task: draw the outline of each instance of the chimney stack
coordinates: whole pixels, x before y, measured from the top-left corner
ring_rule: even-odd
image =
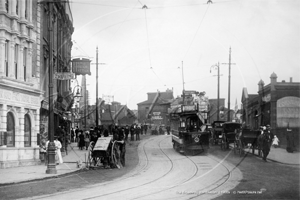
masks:
[[[290,83],[292,83],[292,77],[290,77]]]

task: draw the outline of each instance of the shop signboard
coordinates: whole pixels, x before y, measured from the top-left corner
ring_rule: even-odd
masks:
[[[79,59],[73,59],[72,62],[72,72],[76,75],[87,75],[85,74],[91,75],[90,68],[90,64],[91,60],[87,59],[81,59],[77,58]]]

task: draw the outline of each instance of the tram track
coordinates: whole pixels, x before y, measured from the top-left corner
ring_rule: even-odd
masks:
[[[116,182],[123,181],[134,177],[144,171],[147,167],[149,163],[149,160],[147,156],[145,148],[146,144],[154,140],[156,138],[151,138],[142,143],[143,144],[142,148],[144,153],[146,157],[146,163],[141,169],[135,170],[139,167],[137,167],[132,170],[133,172],[129,173],[129,175],[124,175],[123,177],[115,179],[114,180],[102,183],[100,183],[92,185],[89,186],[89,189],[94,188],[101,187],[99,186],[104,186],[115,183]],[[79,178],[84,180],[84,178],[79,174],[73,174],[68,176],[60,177],[56,178],[56,180],[63,179],[61,178],[66,178],[74,176],[80,177]],[[83,192],[88,188],[77,188],[76,191],[79,191]],[[46,197],[44,196],[37,196],[39,197],[29,198],[32,199],[43,199]],[[59,194],[63,194],[71,193],[74,191],[72,190],[70,191],[64,192],[60,192]],[[58,194],[57,192],[56,194],[46,195],[48,197],[53,197],[58,195]],[[141,164],[141,159],[139,159],[139,162],[137,166],[140,166]],[[94,170],[95,172],[98,170]],[[83,172],[86,173],[88,172]],[[24,184],[26,184],[25,182]]]
[[[84,200],[96,199],[102,197],[118,193],[128,191],[134,189],[136,189],[140,187],[144,187],[145,186],[153,183],[163,178],[169,174],[173,169],[174,165],[173,161],[167,155],[162,149],[161,146],[161,142],[168,138],[169,137],[166,137],[159,141],[159,142],[158,146],[160,151],[167,157],[171,164],[171,166],[168,171],[159,177],[153,180],[136,186],[120,190],[109,193],[104,194],[91,197],[87,198],[84,198]],[[144,169],[148,166],[149,162],[149,158],[145,150],[145,146],[144,144],[143,148],[146,158],[147,162],[147,166],[144,167]],[[133,199],[135,199],[134,197]]]
[[[124,181],[135,177],[139,174],[146,170],[146,169],[149,165],[150,160],[148,155],[146,151],[146,145],[155,139],[156,138],[151,138],[146,141],[146,142],[142,143],[143,145],[142,147],[146,162],[142,168],[138,169],[138,171],[135,170],[136,168],[132,170],[132,173],[126,176],[126,174],[123,178],[119,178],[108,182],[92,185],[89,186],[89,188],[84,188],[76,189],[76,191],[85,192],[86,190],[95,188],[103,186],[107,186],[113,184],[117,182]],[[171,164],[171,166],[168,171],[159,177],[155,179],[145,183],[131,187],[104,194],[92,196],[87,198],[81,198],[84,199],[96,199],[110,195],[116,194],[122,192],[128,191],[134,189],[145,186],[149,184],[153,183],[161,179],[171,172],[173,168],[174,165],[172,160],[165,154],[161,147],[161,142],[166,139],[168,137],[164,137],[163,139],[159,141],[159,145],[158,145],[160,152],[167,157]],[[71,191],[67,191],[49,195],[36,197],[34,198],[29,198],[32,199],[41,199],[58,196],[59,195],[65,195],[69,193],[73,193],[75,191],[73,190],[69,190]],[[143,160],[141,157],[138,166]],[[70,176],[75,176],[73,175],[72,175]]]
[[[209,163],[203,162],[199,163],[198,160],[194,160],[195,156],[192,157],[185,155],[181,157],[176,156],[172,159],[172,154],[168,153],[164,144],[163,143],[170,137],[164,136],[160,137],[153,137],[141,143],[142,147],[138,147],[139,151],[139,161],[138,166],[122,177],[115,179],[111,181],[93,185],[87,187],[76,189],[76,192],[90,194],[84,197],[78,195],[78,198],[87,200],[90,199],[100,199],[129,194],[134,194],[130,199],[141,199],[150,197],[167,191],[172,192],[172,190],[177,188],[181,189],[180,187],[190,183],[194,185],[194,182],[206,176],[220,165],[226,169],[226,174],[216,180],[211,184],[202,188],[197,188],[197,191],[213,191],[225,185],[231,177],[231,171],[223,162],[226,158],[221,161],[213,156],[205,155],[219,164],[203,174],[199,174],[200,169],[205,170],[212,167]],[[169,175],[175,175],[172,172],[176,166],[180,167],[180,165],[176,165],[176,162],[182,159],[188,160],[193,165],[187,165],[194,171],[189,171],[189,176],[187,177],[182,176],[182,180],[178,179],[178,183],[174,185],[164,185],[162,189],[152,185],[158,182],[158,185],[163,182],[159,180],[169,181],[165,178]],[[164,169],[163,173],[156,177],[149,176],[149,169],[153,171],[154,169],[150,166],[156,166],[155,162],[160,162],[160,158],[164,162],[168,163],[168,169]],[[74,190],[70,190],[53,194],[40,196],[31,199],[40,199],[61,197],[70,195],[74,195]],[[148,175],[144,177],[150,179],[145,182],[141,181],[136,182],[134,178],[138,178],[143,172],[148,172]],[[205,194],[201,194],[191,197],[186,196],[184,199],[194,199]],[[98,188],[102,188],[102,194],[98,192],[94,193],[89,192]],[[170,199],[181,199],[180,196],[174,196]],[[142,193],[138,192],[130,192],[133,191],[143,191]],[[124,187],[121,183],[128,184]],[[109,188],[103,190],[104,186]],[[119,189],[115,189],[114,187],[120,187]],[[151,156],[156,159],[152,160]]]

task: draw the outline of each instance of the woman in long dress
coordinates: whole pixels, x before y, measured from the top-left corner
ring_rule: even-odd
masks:
[[[62,146],[60,140],[59,142],[58,138],[55,138],[54,142],[56,149],[56,154],[58,159],[56,161],[57,164],[62,164],[63,162],[62,156],[61,154],[61,150]]]

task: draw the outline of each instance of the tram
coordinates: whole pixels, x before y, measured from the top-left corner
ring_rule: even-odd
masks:
[[[193,154],[200,153],[206,151],[209,147],[210,131],[201,131],[201,126],[205,123],[207,115],[208,105],[208,99],[200,99],[196,97],[196,99],[192,98],[192,100],[188,101],[183,104],[173,105],[169,111],[171,131],[172,138],[173,148],[177,151],[184,154]]]

